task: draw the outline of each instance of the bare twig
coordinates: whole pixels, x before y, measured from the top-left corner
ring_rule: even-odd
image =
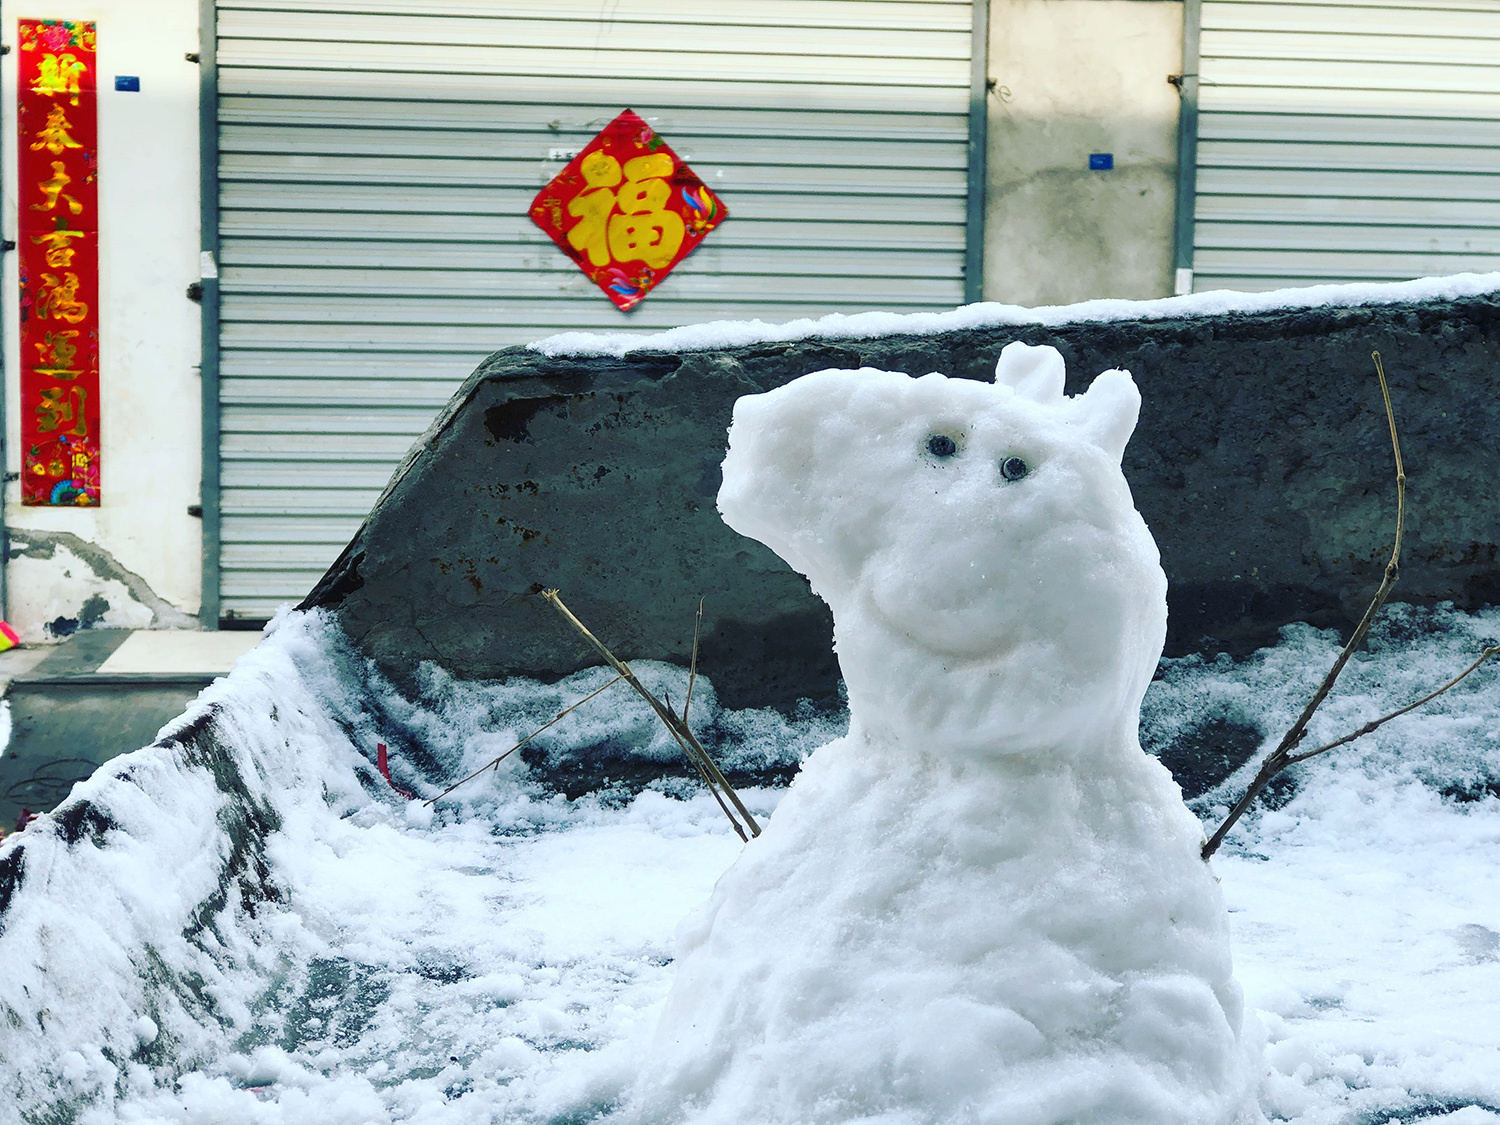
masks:
[[[617,675],[614,679],[560,712],[555,717],[531,734],[522,739],[509,749],[488,763],[464,778],[454,783],[437,795],[424,803],[430,806],[462,785],[492,768],[498,769],[499,764],[517,750],[552,726],[574,710],[593,699],[609,688],[622,681],[625,677]]]
[[[554,588],[541,593],[568,622],[653,709],[687,756],[696,766],[742,840],[749,840],[741,823],[724,803],[725,797],[732,804],[752,836],[759,837],[761,829],[686,723],[644,687],[625,663],[619,660],[566,606]]]
[[[1396,468],[1397,502],[1396,532],[1391,556],[1386,566],[1381,584],[1350,639],[1300,715],[1276,748],[1266,759],[1245,793],[1233,808],[1225,820],[1203,846],[1201,856],[1206,860],[1213,855],[1228,832],[1249,807],[1272,777],[1294,761],[1293,752],[1305,737],[1309,721],[1330,692],[1336,680],[1353,654],[1362,643],[1374,619],[1398,579],[1401,542],[1404,528],[1404,495],[1406,479],[1387,381],[1380,355],[1377,351],[1372,353],[1381,389],[1392,442]]]
[[[696,615],[689,678],[682,716],[684,723],[688,721],[688,714],[696,678],[696,670],[699,648],[704,599],[700,597]]]
[[[1288,760],[1287,765],[1295,764],[1350,742],[1377,729],[1385,723],[1416,709],[1451,689],[1490,659],[1500,653],[1500,645],[1493,645],[1485,648],[1479,657],[1460,673],[1435,690],[1396,710],[1369,722],[1349,734],[1311,750],[1292,755]]]

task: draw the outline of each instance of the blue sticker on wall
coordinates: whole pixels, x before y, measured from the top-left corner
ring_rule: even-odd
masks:
[[[114,89],[118,92],[140,92],[140,80],[138,76],[115,76],[114,81]]]
[[[1094,171],[1107,170],[1112,170],[1114,166],[1113,153],[1094,153],[1089,155],[1089,169]]]

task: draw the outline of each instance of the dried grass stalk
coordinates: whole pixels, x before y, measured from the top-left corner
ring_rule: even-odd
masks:
[[[639,682],[627,665],[616,657],[565,605],[555,588],[541,593],[564,618],[652,708],[695,766],[742,840],[760,836],[761,831],[755,820],[686,723]]]
[[[704,599],[700,597],[696,614],[690,668],[690,672],[682,716],[684,723],[688,722],[688,715],[696,679],[696,668],[698,657]]]

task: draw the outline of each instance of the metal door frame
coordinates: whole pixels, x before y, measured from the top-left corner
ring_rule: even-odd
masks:
[[[200,624],[204,630],[220,629],[221,469],[220,428],[220,283],[216,267],[211,277],[201,277],[201,455],[202,565]],[[199,94],[200,192],[201,251],[217,265],[219,258],[219,155],[217,62],[217,0],[200,0]]]
[[[967,206],[965,236],[965,303],[975,303],[983,300],[987,158],[989,0],[972,0],[971,78],[967,174]]]
[[[1183,69],[1178,81],[1181,103],[1179,120],[1174,239],[1174,291],[1178,296],[1193,292],[1195,221],[1201,21],[1201,0],[1184,0]]]

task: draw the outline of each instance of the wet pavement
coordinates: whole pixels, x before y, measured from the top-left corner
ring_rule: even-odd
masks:
[[[73,786],[111,758],[152,743],[161,727],[183,712],[203,688],[228,670],[238,655],[259,640],[259,634],[175,633],[101,629],[80,632],[59,645],[18,648],[0,655],[0,673],[11,718],[10,738],[0,759],[0,830],[13,830],[24,811],[47,812],[66,798]]]

